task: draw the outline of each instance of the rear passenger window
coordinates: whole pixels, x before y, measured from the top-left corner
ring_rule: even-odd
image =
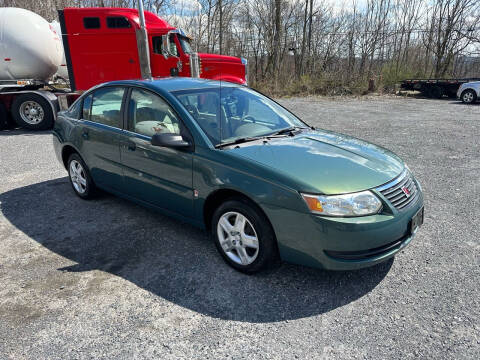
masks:
[[[107,27],[110,28],[130,28],[131,26],[128,20],[124,17],[107,17]]]
[[[100,28],[100,19],[97,17],[87,17],[83,18],[83,21],[85,29],[96,29]]]
[[[95,91],[92,104],[90,120],[96,122],[110,126],[120,128],[121,126],[121,109],[124,92],[124,88],[108,87]]]
[[[83,108],[82,101],[76,101],[75,103],[71,105],[69,109],[67,110],[66,114],[70,117],[74,119],[79,119],[81,112],[81,111]]]
[[[86,120],[90,120],[90,113],[92,101],[92,94],[91,94],[84,98],[83,103],[82,118]]]

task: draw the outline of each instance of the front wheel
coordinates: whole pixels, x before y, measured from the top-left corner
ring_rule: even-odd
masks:
[[[216,247],[226,262],[235,269],[245,273],[251,274],[260,271],[273,265],[278,260],[278,252],[273,229],[263,213],[253,205],[239,198],[228,200],[217,208],[213,216],[212,227],[212,232]]]
[[[474,103],[477,97],[476,92],[470,89],[466,89],[468,90],[463,91],[461,95],[461,101],[466,104],[469,104]]]

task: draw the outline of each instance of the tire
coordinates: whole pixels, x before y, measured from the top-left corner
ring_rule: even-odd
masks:
[[[432,91],[431,87],[424,86],[423,88],[422,86],[421,92],[424,96],[428,98],[432,98]]]
[[[88,169],[84,162],[81,158],[77,153],[73,153],[68,160],[67,170],[69,175],[69,179],[73,189],[76,195],[83,199],[91,199],[95,197],[96,193],[96,188],[93,182]]]
[[[227,200],[216,209],[213,215],[211,232],[213,239],[218,250],[225,261],[236,270],[248,274],[252,274],[268,268],[277,263],[279,258],[277,245],[274,232],[267,218],[256,206],[241,198],[232,198]],[[237,223],[235,221],[244,219],[243,229],[240,221]],[[254,237],[257,239],[255,247]]]
[[[8,115],[9,115],[3,103],[0,102],[0,131],[6,129],[8,129],[10,124],[9,125]]]
[[[431,96],[432,98],[441,99],[443,96],[443,89],[441,87],[437,86],[433,86],[431,89]]]
[[[39,94],[28,93],[19,96],[14,99],[11,110],[13,118],[18,125],[19,126],[27,129],[36,130],[45,130],[53,127],[54,120],[54,116],[52,108],[49,102]]]
[[[466,104],[470,104],[475,102],[477,99],[477,95],[474,90],[470,89],[466,89],[468,90],[463,91],[460,97],[461,101]]]

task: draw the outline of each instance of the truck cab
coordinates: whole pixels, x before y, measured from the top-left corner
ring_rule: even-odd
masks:
[[[139,40],[140,23],[137,9],[124,8],[66,8],[58,12],[62,29],[63,40],[72,90],[85,90],[100,83],[113,80],[141,78],[139,51],[142,45]],[[183,30],[175,28],[151,12],[145,12],[145,21],[148,39],[151,72],[153,77],[181,76],[186,77],[196,77],[234,82],[241,84],[247,84],[247,61],[236,57],[212,54],[196,53],[193,49],[192,40]]]

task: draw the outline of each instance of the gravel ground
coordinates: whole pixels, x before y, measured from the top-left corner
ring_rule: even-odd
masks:
[[[373,97],[359,99],[293,98],[280,101],[313,125],[350,134],[387,147],[404,158],[424,187],[426,219],[415,240],[395,259],[371,268],[353,272],[328,272],[285,264],[273,271],[250,277],[236,272],[225,265],[206,235],[194,228],[109,195],[91,202],[82,201],[74,195],[67,181],[66,172],[55,159],[49,133],[32,133],[21,131],[3,131],[0,137],[0,359],[34,359],[231,358],[236,359],[313,358],[437,358],[480,359],[479,239],[480,173],[480,105],[465,106],[457,102],[393,97]]]

